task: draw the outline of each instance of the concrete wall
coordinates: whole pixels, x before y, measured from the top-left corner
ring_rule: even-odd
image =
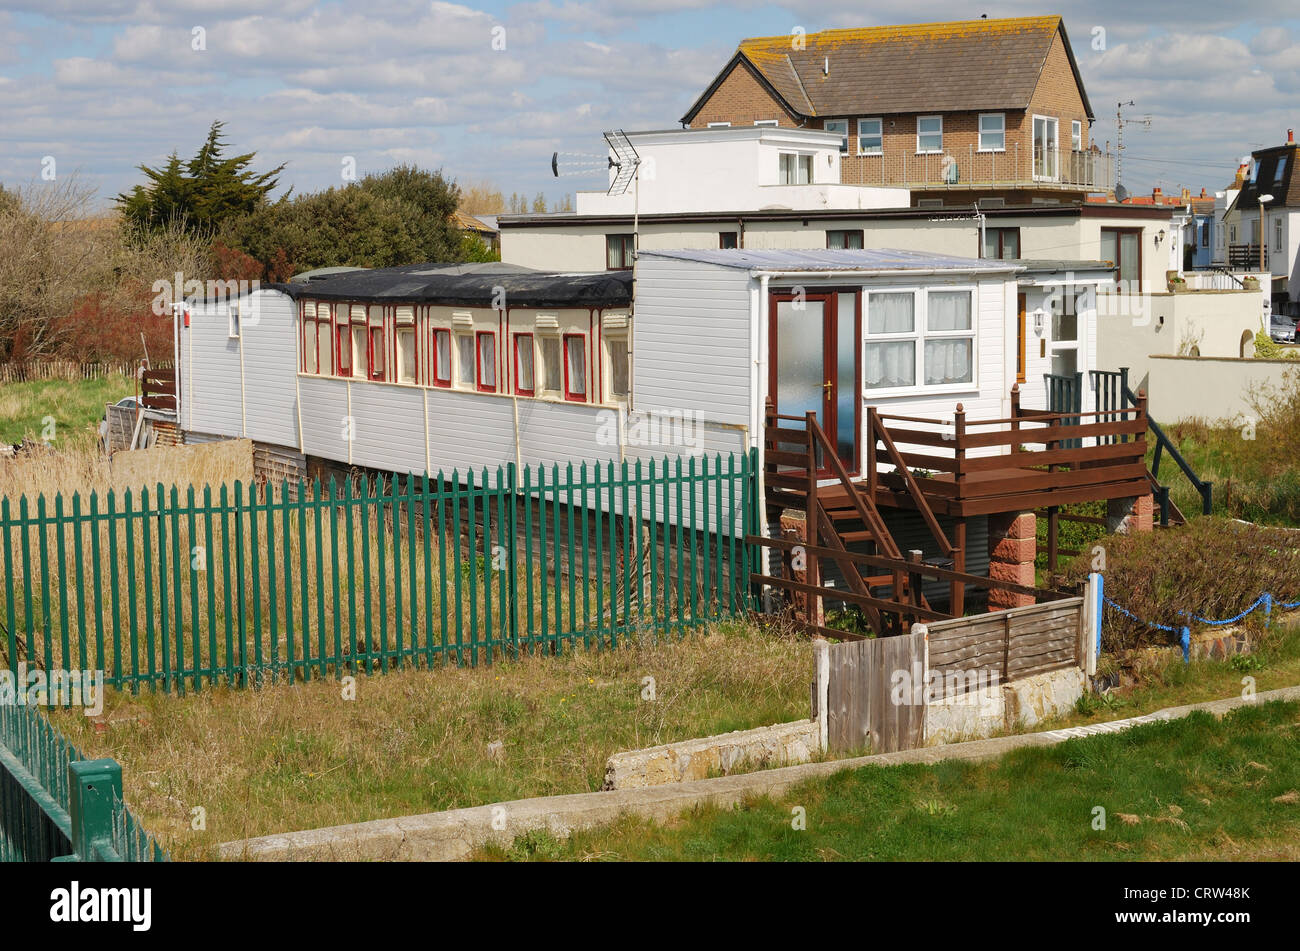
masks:
[[[607,762],[604,790],[635,788],[704,779],[710,776],[808,762],[815,756],[820,748],[818,720],[810,719],[613,754]]]
[[[1264,328],[1263,317],[1267,291],[1216,291],[1208,290],[1176,294],[1163,292],[1125,300],[1108,297],[1099,299],[1097,367],[1113,371],[1125,366],[1130,368],[1130,385],[1135,391],[1143,387],[1154,397],[1149,379],[1152,355],[1192,355],[1194,346],[1202,357],[1240,358],[1244,343],[1252,354],[1255,333]]]
[[[1047,719],[1069,713],[1085,689],[1085,675],[1079,668],[1068,668],[1025,678],[963,695],[928,703],[926,711],[925,744],[935,745],[960,741],[1034,726]]]
[[[1150,416],[1159,422],[1169,423],[1190,419],[1237,422],[1258,417],[1250,401],[1251,391],[1279,387],[1285,382],[1286,374],[1300,373],[1300,360],[1225,359],[1201,357],[1155,356],[1150,359]]]
[[[909,206],[910,196],[908,189],[841,185],[840,135],[811,129],[767,128],[748,125],[725,129],[678,130],[630,134],[629,139],[641,159],[638,183],[619,196],[604,192],[578,192],[575,207],[578,214],[626,215],[704,211],[751,211],[775,207],[810,210],[834,207],[867,209]],[[793,153],[812,157],[812,181],[800,187],[780,184],[780,153]],[[610,168],[611,184],[617,170]]]

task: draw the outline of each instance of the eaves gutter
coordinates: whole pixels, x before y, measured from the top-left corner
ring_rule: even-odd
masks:
[[[822,277],[833,279],[842,277],[853,278],[895,277],[901,275],[926,277],[933,276],[956,275],[989,274],[994,273],[1017,274],[1029,270],[1023,266],[1008,267],[946,268],[931,268],[919,269],[909,268],[808,270],[776,270],[765,268],[751,268],[748,272],[751,277],[783,280],[795,278]]]

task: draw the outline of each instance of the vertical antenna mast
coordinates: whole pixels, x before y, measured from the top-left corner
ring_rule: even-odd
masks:
[[[639,248],[639,169],[641,162],[638,154],[622,130],[614,130],[603,134],[612,153],[609,159],[609,166],[618,170],[606,194],[612,196],[625,194],[630,185],[634,188],[634,262]]]

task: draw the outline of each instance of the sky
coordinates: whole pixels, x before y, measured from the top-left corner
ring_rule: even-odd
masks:
[[[351,162],[360,176],[405,162],[442,170],[462,183],[490,182],[505,193],[560,195],[603,187],[598,172],[552,178],[550,153],[602,154],[602,130],[673,128],[744,37],[841,27],[1048,14],[1063,14],[1095,114],[1093,141],[1115,141],[1117,102],[1134,100],[1125,117],[1151,117],[1150,127],[1125,126],[1124,180],[1131,192],[1225,187],[1243,154],[1282,142],[1300,117],[1292,105],[1300,100],[1300,3],[1262,0],[1240,7],[1217,0],[1098,0],[1045,4],[1028,0],[970,5],[921,0],[796,0],[782,4],[661,0],[491,2],[236,0],[0,0],[0,184],[39,182],[44,169],[92,184],[104,204],[143,178],[136,166],[194,154],[213,120],[223,119],[232,149],[256,152],[259,171],[287,162],[281,183],[302,192],[342,184]]]

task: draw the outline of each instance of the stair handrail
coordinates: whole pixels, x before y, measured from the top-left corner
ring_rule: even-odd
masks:
[[[1148,427],[1157,439],[1157,446],[1153,461],[1152,476],[1158,480],[1162,452],[1167,451],[1200,495],[1202,500],[1203,515],[1210,515],[1212,511],[1212,482],[1200,479],[1192,469],[1174,443],[1159,425],[1153,420],[1148,412],[1146,418]],[[1134,406],[1139,405],[1139,398],[1129,387],[1123,386],[1124,399]]]
[[[832,474],[842,485],[855,506],[858,515],[877,537],[877,545],[885,550],[890,557],[902,560],[902,554],[875,506],[874,498],[869,501],[858,491],[828,437],[817,421],[815,413],[807,414],[806,423],[816,443],[820,444]],[[811,472],[816,473],[815,452],[810,451],[809,467]]]
[[[945,556],[951,558],[954,554],[956,549],[947,538],[914,476],[906,464],[874,407],[868,407],[869,418],[870,452],[873,457],[871,461],[874,467],[874,453],[877,439],[884,444],[885,450],[896,471],[901,475],[908,492],[934,538],[938,543]],[[963,447],[958,444],[955,450],[959,457]]]

